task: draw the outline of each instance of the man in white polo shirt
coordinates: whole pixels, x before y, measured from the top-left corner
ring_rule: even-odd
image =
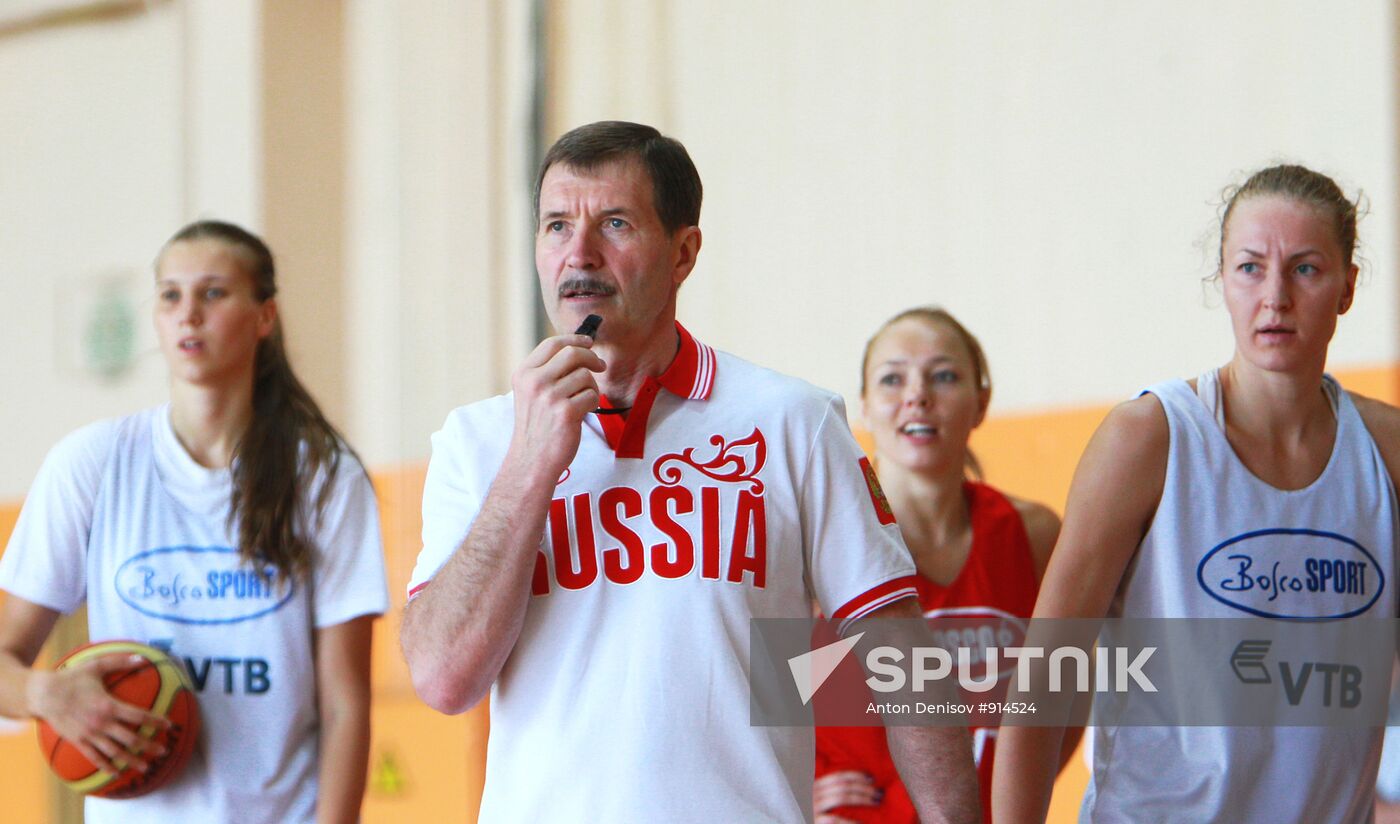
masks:
[[[699,176],[681,144],[643,125],[606,121],[574,129],[549,149],[536,184],[536,262],[547,313],[557,331],[575,330],[590,314],[603,318],[596,335],[560,334],[541,343],[512,376],[513,392],[454,410],[436,435],[424,496],[424,544],[413,577],[401,634],[418,694],[439,711],[459,713],[492,692],[492,721],[482,822],[799,821],[811,818],[812,729],[749,725],[749,620],[808,616],[811,597],[845,626],[869,616],[920,618],[909,577],[915,571],[892,517],[847,427],[840,397],[709,348],[676,322],[676,291],[693,269],[701,245]],[[965,729],[905,727],[891,729],[892,748],[924,821],[977,821],[977,788]]]

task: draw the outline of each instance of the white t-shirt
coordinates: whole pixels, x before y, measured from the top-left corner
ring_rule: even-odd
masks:
[[[628,416],[588,415],[577,455],[557,486],[540,552],[522,632],[493,689],[485,794],[480,814],[482,822],[795,821],[810,819],[814,749],[812,729],[751,726],[748,679],[751,618],[809,618],[814,594],[825,612],[849,622],[901,597],[913,597],[913,564],[886,503],[849,431],[840,397],[703,346],[677,325],[682,343],[676,359],[660,379],[647,379]],[[468,533],[502,461],[513,430],[513,398],[508,394],[456,409],[435,436],[424,496],[424,545],[409,587],[412,596],[431,580]]]
[[[203,726],[198,749],[177,779],[147,796],[125,800],[87,799],[87,822],[241,821],[239,822],[313,822],[317,791],[318,722],[313,654],[314,630],[387,610],[387,596],[377,512],[372,487],[354,459],[344,453],[322,521],[312,533],[317,551],[310,580],[281,581],[274,568],[255,569],[239,561],[234,532],[227,523],[231,486],[230,471],[203,468],[178,444],[166,405],[123,418],[98,422],[72,433],[50,451],[32,487],[0,565],[0,589],[67,614],[86,601],[91,640],[131,639],[162,648],[187,667],[197,689]]]

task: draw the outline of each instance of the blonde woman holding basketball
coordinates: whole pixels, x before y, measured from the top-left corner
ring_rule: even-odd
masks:
[[[1369,550],[1385,589],[1365,593],[1287,592],[1288,604],[1270,603],[1269,610],[1301,620],[1357,620],[1395,616],[1396,467],[1400,467],[1400,411],[1341,389],[1323,369],[1338,318],[1352,306],[1356,284],[1356,207],[1330,178],[1301,166],[1277,166],[1259,171],[1228,195],[1221,223],[1219,277],[1236,344],[1230,363],[1194,378],[1161,383],[1111,411],[1085,451],[1071,488],[1063,530],[1036,604],[1035,618],[1237,618],[1266,613],[1239,598],[1234,606],[1207,588],[1219,577],[1197,576],[1211,549],[1259,533],[1327,532]],[[1371,817],[1382,735],[1375,728],[1155,726],[1095,728],[1093,774],[1081,821],[1365,822]],[[998,823],[1040,822],[1046,816],[1059,741],[1057,728],[1004,727],[994,778],[994,812]]]
[[[364,786],[369,740],[369,662],[372,620],[388,607],[375,501],[363,469],[293,374],[282,344],[272,254],[259,238],[232,224],[204,221],[184,227],[163,248],[156,265],[155,327],[172,378],[170,403],[123,418],[101,421],[70,434],[50,452],[32,487],[0,566],[0,714],[43,719],[95,764],[110,771],[117,761],[145,765],[161,755],[134,733],[138,726],[160,720],[105,695],[100,675],[128,663],[122,655],[57,673],[31,668],[57,618],[86,603],[91,640],[130,639],[164,648],[186,667],[199,695],[203,725],[199,748],[179,776],[149,795],[122,801],[88,798],[85,809],[87,822],[241,821],[246,822],[356,822]]]

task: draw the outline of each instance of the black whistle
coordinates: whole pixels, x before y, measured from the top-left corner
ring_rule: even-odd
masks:
[[[597,331],[601,324],[603,319],[595,314],[588,314],[574,334],[586,335],[595,340]],[[625,414],[631,407],[605,408],[600,407],[592,411],[598,415],[610,414]]]
[[[589,314],[583,321],[577,329],[575,334],[585,335],[596,340],[597,331],[601,324],[603,319],[599,316],[595,314]]]

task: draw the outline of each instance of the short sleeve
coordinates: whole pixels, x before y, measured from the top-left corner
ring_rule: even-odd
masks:
[[[842,401],[832,396],[816,432],[800,490],[802,527],[812,584],[823,612],[837,622],[841,633],[852,622],[898,600],[917,596],[913,578],[916,569],[874,472],[849,430]]]
[[[49,451],[31,487],[0,563],[0,588],[24,599],[65,614],[75,611],[86,598],[86,556],[95,507],[105,469],[116,443],[119,420],[97,421],[70,434]]]
[[[371,483],[357,460],[347,453],[342,453],[334,480],[334,490],[319,521],[315,541],[319,554],[314,571],[314,623],[318,629],[336,625],[360,616],[384,614],[388,607],[387,585],[377,503]]]
[[[411,600],[428,584],[464,540],[482,507],[489,487],[503,459],[510,432],[503,431],[499,417],[510,421],[513,402],[508,395],[454,410],[447,418],[442,428],[432,436],[432,450],[423,493],[423,545],[410,579],[408,596]]]

